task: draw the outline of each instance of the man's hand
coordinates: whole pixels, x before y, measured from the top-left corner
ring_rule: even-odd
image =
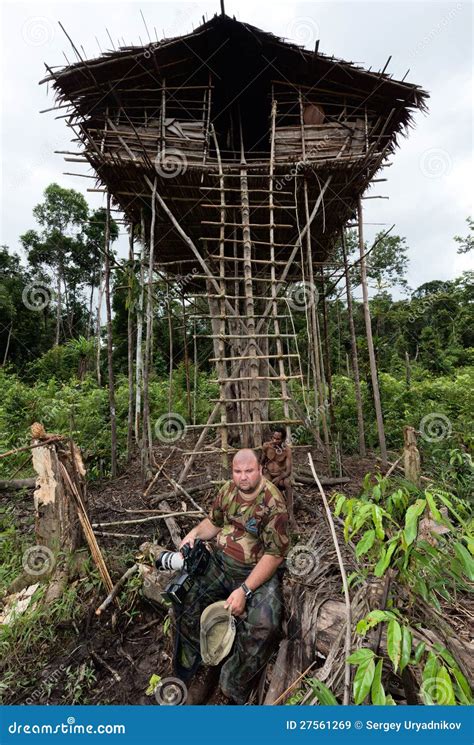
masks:
[[[221,528],[216,526],[207,518],[205,518],[183,538],[179,546],[179,550],[187,543],[189,543],[192,549],[195,541],[198,537],[204,541],[213,539],[219,532]]]
[[[198,536],[197,535],[197,527],[195,527],[185,536],[179,545],[179,551],[186,544],[190,544],[191,548],[193,548],[194,544],[195,541]]]
[[[244,590],[240,586],[230,594],[225,603],[224,608],[230,608],[232,614],[238,616],[242,616],[244,612],[246,604],[246,598]]]

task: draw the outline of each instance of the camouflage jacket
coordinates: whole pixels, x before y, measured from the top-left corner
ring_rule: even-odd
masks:
[[[289,544],[287,507],[284,499],[277,487],[263,478],[261,489],[254,500],[249,502],[242,497],[233,482],[229,481],[221,488],[211,507],[209,518],[214,525],[221,528],[216,538],[218,547],[227,555],[243,564],[255,565],[264,554],[285,557],[287,553]]]

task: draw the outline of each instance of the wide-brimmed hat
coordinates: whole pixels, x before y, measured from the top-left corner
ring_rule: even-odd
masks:
[[[235,620],[229,608],[224,607],[226,601],[222,600],[214,603],[205,608],[201,615],[200,624],[200,640],[201,656],[205,665],[216,665],[229,654],[235,638],[236,630]]]

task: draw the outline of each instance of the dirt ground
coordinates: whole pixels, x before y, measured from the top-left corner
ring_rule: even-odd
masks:
[[[120,609],[109,607],[99,618],[94,612],[106,594],[98,582],[89,593],[78,592],[78,600],[81,604],[71,619],[63,619],[56,625],[52,642],[41,649],[41,669],[35,664],[37,652],[32,650],[31,660],[21,660],[31,671],[31,685],[24,685],[5,703],[48,703],[129,704],[156,705],[155,697],[145,694],[152,674],[165,678],[172,676],[172,635],[166,609],[154,606],[142,596],[140,583],[137,578],[128,583],[119,597]],[[173,489],[167,480],[161,477],[148,497],[144,497],[139,461],[136,456],[117,479],[91,483],[88,490],[88,509],[91,523],[99,523],[104,534],[96,536],[114,582],[132,563],[140,545],[145,541],[153,541],[174,548],[163,520],[127,525],[109,526],[105,524],[148,515],[139,511],[153,509],[153,495]],[[222,469],[219,454],[210,453],[198,459],[185,483],[186,488],[208,482],[210,487],[195,498],[207,510],[221,482],[229,476]],[[295,489],[295,512],[300,531],[298,541],[318,523],[327,531],[327,525],[321,512],[321,522],[315,516],[314,508],[321,509],[320,498],[315,487],[298,485]],[[179,441],[179,447],[163,446],[155,450],[156,463],[161,464],[167,457],[166,472],[177,480],[183,467],[184,453],[192,448],[191,438]],[[351,477],[351,481],[341,487],[345,493],[357,493],[365,473],[379,469],[374,458],[362,459],[356,457],[344,459],[343,472]],[[34,512],[31,492],[14,499],[15,522],[20,530],[34,535],[32,520]],[[308,467],[307,452],[311,451],[319,474],[324,476],[326,470],[321,454],[314,448],[296,448],[294,458],[295,468]],[[194,508],[181,497],[171,497],[167,500],[172,509],[185,511]],[[196,524],[197,517],[178,517],[182,535]],[[221,704],[218,694],[209,703]],[[104,535],[119,532],[120,537]]]

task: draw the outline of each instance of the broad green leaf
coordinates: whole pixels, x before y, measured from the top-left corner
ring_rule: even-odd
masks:
[[[347,658],[347,662],[351,664],[359,664],[369,660],[374,657],[374,651],[370,649],[366,648],[362,648],[355,651]]]
[[[381,540],[383,540],[385,533],[383,526],[382,517],[382,512],[381,508],[377,505],[372,505],[372,516],[375,529],[376,537]]]
[[[436,505],[433,495],[429,492],[425,490],[425,496],[428,503],[429,509],[433,519],[440,523],[443,522],[443,517],[440,512]]]
[[[410,660],[411,651],[412,647],[412,636],[410,631],[407,626],[403,626],[402,629],[401,652],[400,663],[400,672],[402,672]]]
[[[377,501],[379,501],[381,496],[381,488],[379,484],[378,484],[373,488],[372,493],[372,497]]]
[[[436,696],[437,702],[441,705],[455,705],[455,697],[451,678],[446,667],[442,666],[437,673],[436,682]]]
[[[383,553],[374,569],[375,576],[380,577],[384,574],[390,564],[390,560],[397,547],[397,543],[393,541],[390,545],[387,550],[384,549]]]
[[[313,692],[321,705],[339,705],[337,700],[334,695],[326,685],[316,678],[310,678],[308,682]]]
[[[363,535],[361,539],[358,543],[356,549],[356,557],[358,558],[368,552],[373,545],[375,540],[375,530],[367,530]]]
[[[385,691],[381,682],[382,671],[383,665],[383,661],[381,658],[376,665],[374,676],[371,688],[371,694],[372,704],[377,705],[385,705],[386,701]]]
[[[344,494],[340,494],[338,498],[336,503],[334,515],[337,516],[339,515],[343,505],[344,504],[346,500],[346,496]]]
[[[369,626],[366,620],[362,619],[357,623],[356,628],[357,633],[361,635],[365,635],[367,632],[369,628]]]
[[[391,695],[386,695],[385,705],[389,705],[396,706],[396,703]]]
[[[470,581],[474,581],[474,560],[468,551],[462,543],[456,542],[454,545],[454,550],[456,555],[462,564],[464,571],[466,575]]]
[[[369,659],[367,663],[362,663],[358,668],[354,678],[353,688],[355,704],[360,704],[363,702],[370,691],[375,671],[375,665],[373,659]]]
[[[418,664],[420,661],[423,654],[425,650],[426,646],[425,642],[420,642],[417,646],[414,653],[412,664]]]
[[[349,538],[349,532],[352,526],[353,508],[353,500],[351,499],[347,501],[348,510],[347,515],[344,524],[344,538],[347,544]]]
[[[423,512],[426,506],[426,499],[417,499],[415,503],[409,507],[405,515],[405,523],[404,536],[408,547],[415,539],[417,534],[418,524],[418,519]]]
[[[462,693],[463,703],[470,705],[474,702],[471,689],[467,680],[463,674],[459,669],[455,668],[452,672],[457,682],[459,690]]]
[[[454,669],[455,668],[459,668],[459,666],[455,659],[448,649],[438,642],[433,645],[435,649],[449,666]]]
[[[388,654],[393,663],[394,670],[396,673],[398,667],[401,655],[401,644],[402,634],[400,624],[395,620],[391,620],[388,625],[387,632],[387,646]]]
[[[437,672],[439,665],[436,655],[430,651],[426,660],[422,675],[422,681],[433,680],[436,678]]]

